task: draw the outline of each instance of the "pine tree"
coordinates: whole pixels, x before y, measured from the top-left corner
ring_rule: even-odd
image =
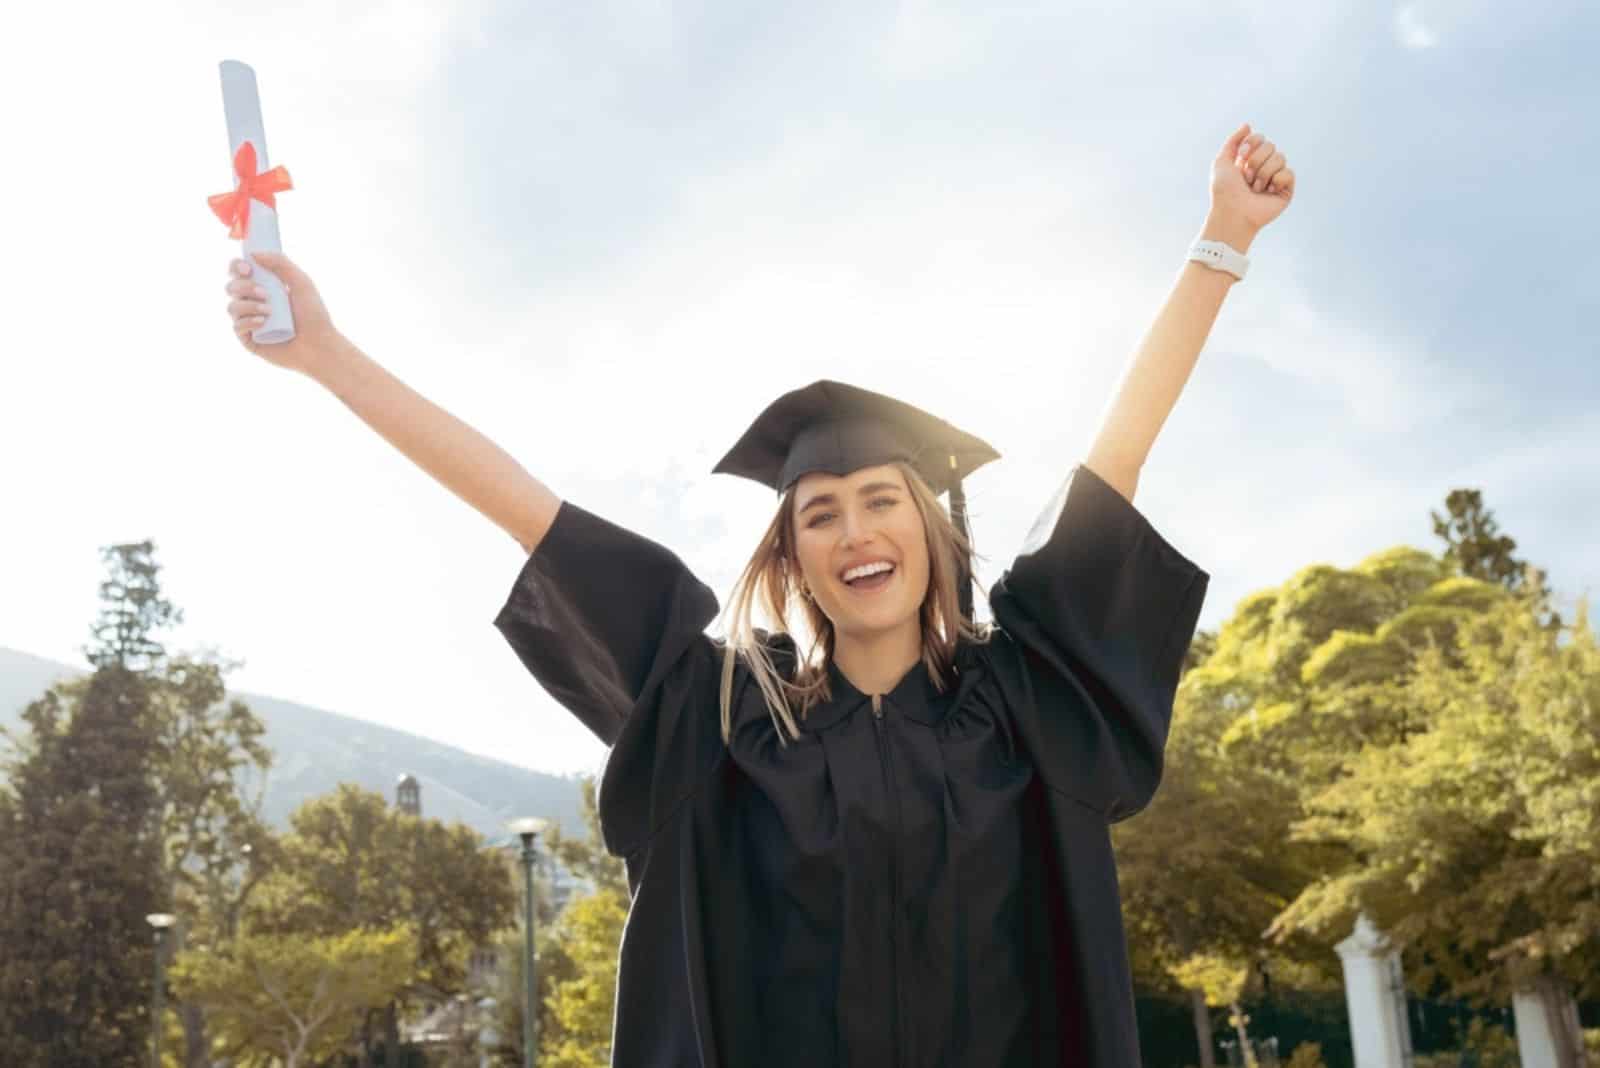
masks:
[[[23,718],[30,732],[27,754],[11,767],[9,856],[0,877],[0,946],[0,1064],[46,1064],[67,1068],[138,1063],[147,1044],[153,962],[151,933],[144,916],[159,909],[160,854],[152,817],[154,796],[149,773],[153,744],[147,724],[147,696],[142,679],[123,667],[110,663],[79,683],[60,686],[28,707]]]
[[[101,612],[91,630],[95,640],[85,651],[91,664],[99,668],[113,662],[134,671],[143,671],[165,659],[164,647],[153,637],[156,630],[183,622],[181,610],[162,597],[158,577],[160,568],[154,559],[154,544],[148,541],[113,545],[100,550],[109,574],[100,587]]]
[[[143,672],[164,655],[151,631],[178,618],[177,611],[160,597],[150,542],[104,549],[110,576],[101,589],[102,611],[94,626],[95,643],[86,649],[94,674],[57,685],[23,712],[25,731],[9,761],[9,784],[0,796],[4,844],[0,846],[0,1058],[0,1063],[71,1068],[138,1063],[147,1056],[153,960],[148,914],[163,908],[159,825],[153,769],[158,749],[150,681]]]
[[[1430,511],[1434,533],[1447,544],[1442,559],[1459,574],[1503,587],[1512,592],[1527,595],[1543,610],[1541,624],[1552,631],[1561,627],[1561,616],[1548,608],[1552,594],[1546,571],[1512,555],[1517,546],[1515,539],[1501,533],[1492,511],[1484,507],[1480,490],[1455,489],[1446,496],[1446,516]]]

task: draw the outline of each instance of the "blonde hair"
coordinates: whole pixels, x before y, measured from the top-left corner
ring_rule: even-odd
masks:
[[[743,653],[783,743],[800,737],[799,723],[816,703],[831,699],[827,667],[834,653],[834,626],[814,600],[804,595],[794,541],[795,486],[785,492],[772,520],[735,585],[724,613],[727,637],[720,691],[721,732],[725,742],[731,737],[733,669],[736,653]],[[959,613],[959,589],[976,555],[969,539],[958,530],[926,482],[909,464],[897,461],[893,464],[901,473],[924,525],[929,561],[928,588],[921,606],[922,659],[937,690],[943,693],[955,677],[955,651],[960,638],[983,642],[989,634]],[[790,624],[797,618],[811,639],[808,650],[796,658],[792,678],[783,678],[753,622],[757,606],[774,624],[774,634],[794,634]]]

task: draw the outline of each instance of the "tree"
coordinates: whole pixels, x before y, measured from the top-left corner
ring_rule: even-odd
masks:
[[[564,946],[576,973],[552,983],[547,998],[554,1026],[542,1045],[542,1063],[551,1068],[605,1068],[610,1062],[610,1048],[618,965],[618,949],[628,909],[627,898],[614,889],[602,889],[571,901],[558,920],[554,940]]]
[[[1217,632],[1199,629],[1195,634],[1185,655],[1181,670],[1183,674],[1205,662],[1216,651],[1218,638]]]
[[[346,784],[330,795],[308,801],[291,815],[292,832],[282,840],[280,868],[264,881],[247,910],[247,925],[253,932],[334,936],[358,927],[379,928],[404,926],[411,931],[412,951],[401,993],[440,1001],[465,989],[467,955],[473,947],[489,944],[496,932],[512,923],[515,900],[510,873],[504,859],[486,851],[471,828],[418,818],[389,807],[381,795]],[[391,1002],[372,1006],[385,1011],[385,1049],[398,1050],[398,1007]]]
[[[406,980],[414,951],[414,933],[403,928],[356,929],[341,934],[321,936],[248,934],[233,941],[224,951],[181,953],[173,971],[173,985],[182,997],[204,1007],[230,1056],[268,1051],[282,1058],[285,1068],[323,1061],[347,1046],[363,1009],[392,999]]]
[[[153,541],[136,542],[102,547],[102,559],[109,573],[100,588],[101,611],[91,629],[94,641],[84,649],[88,659],[97,669],[114,663],[134,672],[143,671],[164,658],[164,647],[155,637],[156,631],[182,622],[182,612],[162,596],[158,578],[160,567],[155,561]]]
[[[237,923],[236,908],[212,898],[221,875],[234,872],[268,834],[258,810],[272,756],[264,743],[265,726],[243,701],[227,701],[225,673],[238,665],[207,657],[181,656],[170,659],[151,672],[153,722],[156,730],[158,753],[156,781],[165,849],[164,864],[173,893],[184,892],[205,915],[205,922],[233,928]]]
[[[152,695],[152,718],[157,742],[154,775],[163,847],[164,884],[180,918],[179,944],[194,940],[221,947],[238,932],[240,912],[262,876],[272,865],[276,839],[259,814],[271,755],[264,743],[265,726],[243,701],[228,701],[224,675],[236,665],[213,657],[184,655],[161,660],[146,672]],[[212,1062],[205,1018],[198,1004],[177,1005],[184,1028],[186,1065],[205,1068]]]
[[[182,618],[161,596],[151,542],[110,546],[101,551],[110,574],[100,588],[101,606],[86,654],[96,670],[88,677],[57,685],[24,711],[25,736],[14,740],[9,786],[0,809],[8,830],[0,850],[0,969],[0,1062],[65,1066],[131,1063],[139,1058],[148,1035],[152,939],[144,917],[171,904],[163,889],[158,795],[154,783],[159,755],[149,671],[165,654],[153,632]]]
[[[1167,780],[1150,813],[1118,831],[1131,922],[1143,941],[1135,963],[1225,995],[1247,976],[1248,925],[1272,899],[1288,902],[1267,929],[1270,950],[1315,965],[1293,946],[1324,946],[1346,933],[1358,909],[1367,908],[1409,955],[1408,977],[1415,986],[1501,1001],[1515,988],[1547,991],[1560,1010],[1600,972],[1600,897],[1596,885],[1600,774],[1597,665],[1586,623],[1563,635],[1541,572],[1510,556],[1515,542],[1497,533],[1477,494],[1459,490],[1448,501],[1453,522],[1433,518],[1448,547],[1443,560],[1404,546],[1378,553],[1347,570],[1317,564],[1241,602],[1208,653],[1191,664],[1178,692]],[[1572,1052],[1577,1038],[1556,1036]]]
[[[1338,932],[1362,908],[1371,913],[1396,945],[1410,949],[1419,983],[1441,982],[1455,995],[1502,1002],[1515,990],[1535,990],[1550,999],[1553,1019],[1561,1020],[1572,997],[1600,996],[1600,745],[1600,657],[1583,602],[1565,642],[1539,619],[1540,594],[1527,589],[1461,629],[1454,657],[1437,648],[1424,650],[1401,689],[1430,727],[1398,744],[1370,747],[1351,759],[1347,773],[1309,798],[1296,837],[1340,846],[1348,859],[1305,890],[1275,925],[1278,931]],[[1552,1036],[1568,1066],[1582,1063],[1582,1034],[1570,1031]]]
[[[1502,587],[1513,593],[1525,590],[1532,592],[1542,608],[1547,608],[1550,598],[1545,572],[1513,556],[1517,543],[1513,538],[1500,533],[1492,512],[1484,507],[1481,490],[1456,489],[1447,494],[1445,515],[1430,511],[1434,533],[1447,543],[1442,559],[1457,573]],[[1560,625],[1560,616],[1552,613],[1543,622],[1554,628]]]
[[[416,979],[420,987],[437,998],[461,991],[465,976],[465,953],[472,945],[488,943],[494,933],[512,921],[515,899],[509,872],[502,859],[485,851],[478,835],[466,826],[419,818],[389,807],[381,795],[344,783],[335,793],[308,801],[291,815],[292,833],[282,841],[282,878],[253,912],[256,929],[333,933],[359,926],[408,924],[414,929]]]
[[[1320,564],[1305,568],[1279,587],[1248,596],[1220,630],[1216,653],[1183,680],[1198,720],[1216,731],[1217,756],[1233,769],[1248,769],[1246,780],[1273,802],[1242,805],[1243,825],[1237,830],[1284,864],[1307,873],[1341,860],[1341,849],[1283,842],[1285,811],[1296,815],[1305,800],[1341,777],[1353,756],[1369,748],[1399,744],[1428,728],[1428,712],[1409,698],[1402,685],[1422,650],[1435,647],[1448,662],[1454,658],[1457,631],[1507,596],[1501,590],[1474,579],[1453,576],[1440,560],[1419,550],[1400,547],[1376,553],[1347,570]]]
[[[1247,762],[1226,760],[1219,739],[1229,720],[1210,709],[1209,677],[1193,670],[1206,662],[1192,653],[1176,698],[1161,788],[1146,813],[1113,826],[1124,914],[1135,975],[1143,987],[1182,996],[1191,1005],[1201,1066],[1215,1064],[1210,1006],[1226,1007],[1242,1040],[1245,1020],[1241,1000],[1266,948],[1261,934],[1309,876],[1274,850],[1272,840],[1286,836],[1293,813],[1293,794],[1284,783]],[[1287,958],[1272,961],[1276,974],[1291,973],[1295,962]],[[1207,633],[1204,648],[1216,652],[1216,636]]]
[[[113,661],[78,683],[57,686],[22,713],[28,732],[21,757],[10,764],[10,784],[0,808],[7,826],[0,852],[0,1048],[0,1064],[43,1064],[71,1068],[137,1062],[148,1041],[152,938],[144,916],[163,907],[150,775],[153,746],[148,726],[148,693],[139,676]]]
[[[1210,1047],[1207,1005],[1227,1006],[1234,1021],[1245,1021],[1240,999],[1261,962],[1299,986],[1318,987],[1336,983],[1336,963],[1320,933],[1284,928],[1273,941],[1263,937],[1275,919],[1309,885],[1350,859],[1342,843],[1290,836],[1309,798],[1343,776],[1349,759],[1367,747],[1400,743],[1427,728],[1427,714],[1396,685],[1429,643],[1451,654],[1455,631],[1505,597],[1503,590],[1454,573],[1443,561],[1420,550],[1402,546],[1374,554],[1348,570],[1320,564],[1304,568],[1279,586],[1248,596],[1201,650],[1192,649],[1177,695],[1162,787],[1146,814],[1113,828],[1134,963],[1145,986],[1185,990],[1194,1008],[1202,1058]]]
[[[227,702],[224,674],[235,666],[211,656],[169,656],[154,632],[181,621],[183,612],[162,595],[154,544],[149,540],[102,549],[109,575],[99,588],[103,607],[91,630],[95,642],[85,652],[100,671],[119,666],[137,679],[145,696],[142,728],[149,742],[148,779],[154,794],[149,807],[161,856],[158,898],[179,915],[176,942],[198,937],[216,945],[236,928],[238,913],[264,866],[246,863],[253,854],[258,860],[271,851],[271,834],[258,815],[270,754],[263,741],[265,727],[242,701]],[[209,1064],[203,1019],[193,1006],[178,1005],[187,1040],[186,1064]]]

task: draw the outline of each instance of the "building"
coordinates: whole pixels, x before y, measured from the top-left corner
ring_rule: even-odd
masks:
[[[402,773],[397,780],[395,806],[398,810],[420,818],[421,814],[421,806],[420,785],[417,779],[409,773]]]

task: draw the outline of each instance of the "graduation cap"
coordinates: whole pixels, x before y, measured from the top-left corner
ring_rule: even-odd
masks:
[[[1000,454],[987,443],[914,406],[891,397],[835,381],[822,380],[780,396],[764,410],[713,470],[752,479],[783,493],[804,474],[820,471],[842,477],[864,467],[902,461],[911,464],[936,494],[948,493],[951,520],[970,541],[962,479]],[[971,576],[964,576],[959,589],[961,614],[972,619]]]

